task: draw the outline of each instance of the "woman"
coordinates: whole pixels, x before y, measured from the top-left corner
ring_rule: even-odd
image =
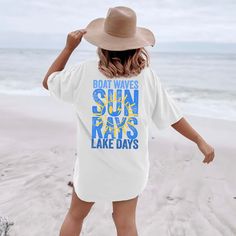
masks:
[[[68,33],[66,46],[49,69],[43,81],[43,86],[50,91],[52,96],[74,105],[76,110],[78,132],[77,139],[77,157],[74,170],[73,181],[73,189],[71,205],[60,230],[60,236],[80,235],[83,221],[96,201],[104,200],[113,202],[113,211],[112,216],[119,236],[138,236],[135,219],[135,214],[138,197],[147,184],[149,169],[148,146],[148,126],[152,120],[159,129],[171,126],[181,134],[196,144],[204,156],[203,163],[210,163],[214,157],[214,150],[190,125],[186,120],[177,105],[164,88],[155,72],[149,65],[149,56],[144,46],[154,46],[155,40],[153,33],[148,29],[136,26],[136,14],[132,9],[121,6],[109,8],[106,18],[98,18],[92,21],[86,28]],[[82,37],[91,43],[97,46],[99,60],[88,60],[64,69],[69,58],[74,49],[80,44]]]

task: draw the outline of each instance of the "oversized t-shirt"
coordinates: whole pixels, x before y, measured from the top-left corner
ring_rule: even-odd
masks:
[[[148,128],[152,121],[159,129],[163,129],[180,120],[183,115],[177,103],[168,93],[166,89],[161,83],[156,73],[150,66],[143,69],[139,75],[131,77],[122,77],[108,78],[99,71],[98,66],[98,59],[91,59],[66,67],[61,71],[57,71],[51,74],[48,79],[48,87],[50,95],[65,102],[72,104],[75,109],[77,128],[77,155],[74,166],[73,181],[75,191],[79,198],[87,202],[128,200],[137,196],[144,190],[148,180],[149,172]]]

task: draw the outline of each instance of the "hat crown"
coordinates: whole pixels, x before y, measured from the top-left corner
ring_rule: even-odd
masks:
[[[104,30],[106,33],[116,37],[124,37],[122,38],[130,37],[134,36],[136,32],[136,13],[130,8],[122,6],[118,6],[118,7],[109,8],[107,14],[106,18],[104,22]]]

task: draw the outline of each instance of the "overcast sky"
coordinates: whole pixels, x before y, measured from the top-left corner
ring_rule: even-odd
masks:
[[[158,0],[113,1],[103,0],[98,1],[92,0],[81,1],[71,0],[13,0],[0,0],[1,4],[0,13],[0,47],[54,47],[59,47],[63,43],[67,33],[76,29],[83,28],[93,19],[99,17],[105,17],[109,7],[122,5],[130,7],[136,11],[137,17],[137,25],[151,29],[154,33],[158,42],[200,42],[209,43],[213,42],[218,43],[236,43],[236,0]]]

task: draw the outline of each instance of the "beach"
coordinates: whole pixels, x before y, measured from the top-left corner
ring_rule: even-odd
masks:
[[[160,131],[154,127],[150,127],[150,170],[148,184],[139,198],[137,208],[137,227],[140,236],[198,236],[236,236],[236,181],[235,177],[236,151],[235,139],[236,129],[236,121],[208,118],[186,114],[185,117],[189,122],[215,150],[215,160],[209,164],[202,163],[203,155],[194,143],[180,134],[171,127]],[[59,231],[70,204],[72,188],[67,183],[72,180],[73,168],[76,158],[76,123],[75,115],[72,105],[58,101],[48,96],[5,95],[1,93],[0,98],[0,179],[0,216],[8,217],[15,224],[10,227],[10,236],[23,236],[59,235]],[[92,208],[84,223],[81,236],[108,236],[117,235],[112,218],[112,202],[97,202]]]

